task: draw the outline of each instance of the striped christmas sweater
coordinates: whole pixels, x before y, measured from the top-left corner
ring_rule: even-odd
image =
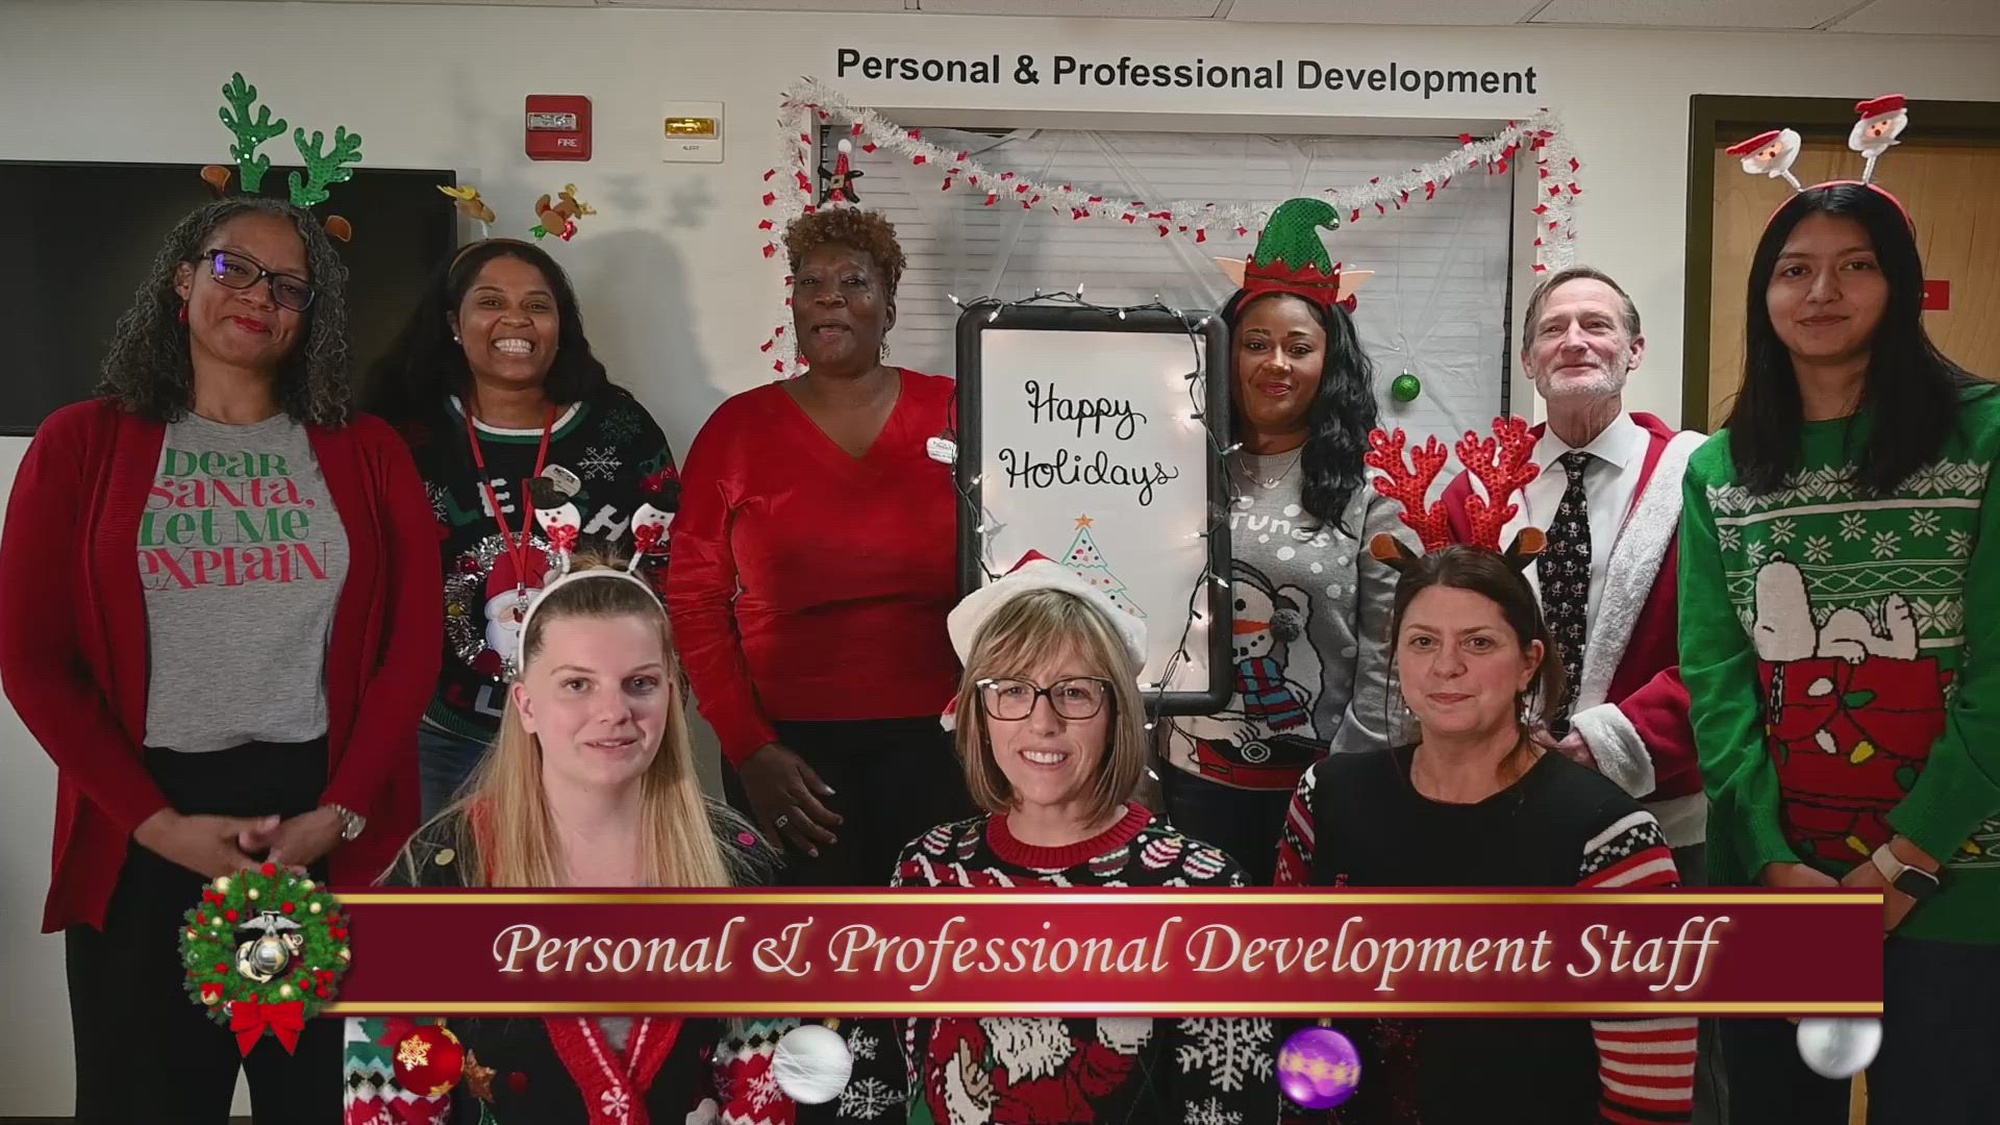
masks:
[[[1914,909],[1897,932],[1922,938],[2000,944],[2000,665],[1991,656],[2000,641],[2000,506],[1990,502],[1994,459],[2000,452],[2000,393],[1983,386],[1966,391],[1957,423],[1934,460],[1887,494],[1865,495],[1851,483],[1853,457],[1868,437],[1869,416],[1804,424],[1799,466],[1776,491],[1760,496],[1737,483],[1726,429],[1695,452],[1686,475],[1681,546],[1681,657],[1704,780],[1711,802],[1709,857],[1713,882],[1749,886],[1770,862],[1806,862],[1837,877],[1898,833],[1947,864],[1941,892]]]
[[[1217,1125],[1269,1121],[1276,1103],[1273,1021],[1263,1019],[1069,1018],[1045,1016],[862,1021],[849,1032],[855,1071],[837,1106],[840,1121],[929,1125],[1069,1125],[1087,1122],[1147,1122],[1162,1125]],[[980,817],[937,827],[904,849],[893,881],[896,886],[967,887],[1223,887],[1247,885],[1242,869],[1217,848],[1183,837],[1142,806],[1132,803],[1120,823],[1091,839],[1059,849],[1024,844],[1008,833],[1005,816]]]
[[[1512,785],[1478,804],[1447,804],[1426,799],[1410,782],[1411,747],[1327,757],[1301,778],[1282,833],[1276,884],[1325,887],[1671,887],[1679,881],[1659,823],[1610,780],[1557,754],[1544,754]],[[1290,1109],[1286,1121],[1381,1125],[1653,1125],[1688,1122],[1691,1116],[1697,1027],[1693,1019],[1598,1021],[1552,1019],[1336,1020],[1361,1051],[1364,1080],[1354,1098],[1330,1116],[1315,1117]]]

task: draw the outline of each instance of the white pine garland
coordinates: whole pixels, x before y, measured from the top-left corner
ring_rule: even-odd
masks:
[[[857,107],[815,78],[804,77],[787,90],[781,101],[779,161],[765,173],[767,217],[758,224],[767,239],[762,251],[768,259],[782,252],[776,237],[788,221],[816,209],[814,171],[816,126],[823,121],[845,125],[860,154],[886,152],[938,171],[943,189],[982,191],[989,206],[1045,207],[1076,220],[1103,219],[1153,227],[1160,238],[1179,233],[1202,243],[1211,229],[1246,235],[1261,228],[1271,207],[1189,200],[1154,203],[1096,195],[1068,184],[1038,182],[1009,169],[996,172],[959,151],[946,150],[867,107]],[[1436,160],[1398,175],[1372,178],[1363,184],[1321,189],[1318,193],[1342,211],[1346,222],[1359,222],[1372,207],[1379,216],[1431,198],[1457,175],[1480,168],[1490,175],[1508,171],[1525,148],[1539,171],[1534,207],[1536,272],[1555,271],[1573,263],[1579,163],[1555,115],[1544,109],[1483,139],[1462,135],[1460,146]],[[776,348],[786,332],[781,324],[762,345],[766,353]],[[781,375],[792,368],[781,355],[772,365]]]

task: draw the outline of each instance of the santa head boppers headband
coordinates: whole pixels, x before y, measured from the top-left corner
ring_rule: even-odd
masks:
[[[1243,301],[1268,293],[1289,293],[1329,311],[1337,305],[1352,313],[1356,303],[1355,293],[1374,273],[1369,270],[1343,270],[1341,264],[1333,261],[1318,232],[1338,229],[1338,211],[1329,203],[1317,198],[1299,198],[1285,202],[1274,209],[1261,232],[1253,255],[1245,260],[1215,259],[1241,292]]]
[[[1872,182],[1879,156],[1897,144],[1908,123],[1905,96],[1891,93],[1856,103],[1857,120],[1849,134],[1848,147],[1866,159],[1859,180],[1835,181],[1804,187],[1790,171],[1802,148],[1801,135],[1790,128],[1767,131],[1728,147],[1727,154],[1741,158],[1741,166],[1746,173],[1784,179],[1797,194],[1842,183],[1855,183],[1869,188],[1890,200],[1908,217],[1907,211],[1895,196]]]
[[[1521,510],[1510,497],[1538,477],[1539,469],[1530,459],[1535,443],[1526,421],[1517,417],[1496,417],[1489,437],[1468,430],[1453,446],[1462,465],[1478,485],[1464,503],[1469,532],[1465,544],[1501,554],[1518,570],[1540,554],[1546,540],[1541,529],[1523,527],[1503,550],[1499,536]],[[1427,503],[1428,492],[1447,461],[1447,448],[1434,436],[1406,453],[1407,437],[1400,427],[1392,432],[1381,429],[1371,432],[1364,463],[1383,474],[1372,479],[1376,491],[1402,505],[1401,520],[1416,532],[1425,553],[1438,552],[1453,542],[1443,499]],[[1398,537],[1385,533],[1376,535],[1370,545],[1371,555],[1400,572],[1407,572],[1421,557]]]

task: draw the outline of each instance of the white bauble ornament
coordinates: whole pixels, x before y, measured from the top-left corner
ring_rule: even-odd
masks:
[[[230,884],[230,878],[226,876],[219,877],[214,880],[214,889],[219,892],[224,893],[228,891]]]
[[[847,1085],[852,1069],[853,1057],[839,1032],[817,1025],[805,1025],[794,1029],[781,1039],[775,1050],[771,1070],[780,1089],[799,1104],[818,1105],[835,1099]]]
[[[302,893],[309,893],[313,890],[315,885],[311,879],[301,881],[299,888]]]
[[[256,901],[260,896],[259,890],[253,887],[246,891],[246,896],[249,900]]]
[[[316,915],[321,913],[322,908],[320,903],[316,902],[309,903],[309,912]]]
[[[1881,1045],[1882,1027],[1879,1020],[1872,1018],[1807,1018],[1799,1020],[1796,1043],[1802,1060],[1812,1070],[1823,1077],[1836,1080],[1848,1079],[1865,1069],[1873,1061]]]

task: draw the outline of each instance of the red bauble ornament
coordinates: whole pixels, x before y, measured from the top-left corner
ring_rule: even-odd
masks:
[[[277,873],[277,867],[274,863],[266,862],[260,868],[262,874],[267,877],[274,877]]]
[[[458,1039],[445,1027],[426,1025],[417,1028],[396,1044],[394,1055],[394,1073],[398,1086],[421,1097],[437,1097],[450,1091],[463,1077],[465,1051]]]

